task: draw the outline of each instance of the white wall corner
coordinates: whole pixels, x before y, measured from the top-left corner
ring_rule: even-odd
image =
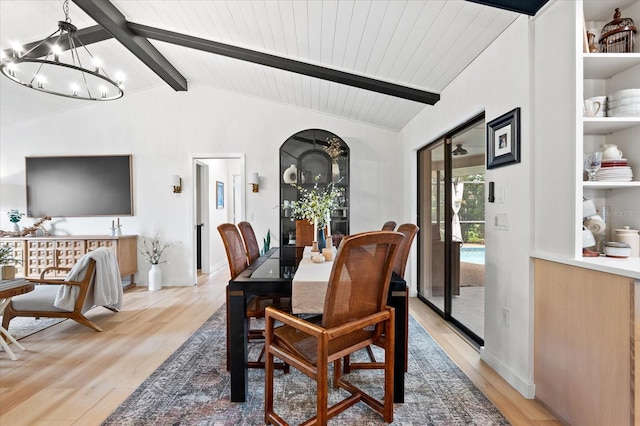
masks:
[[[527,399],[533,399],[535,396],[535,384],[520,377],[510,369],[483,347],[481,347],[480,352],[481,360],[487,363],[491,367],[514,388]]]

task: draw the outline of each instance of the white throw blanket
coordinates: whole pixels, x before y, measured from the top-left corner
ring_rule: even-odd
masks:
[[[66,276],[65,281],[78,281],[83,279],[91,259],[96,260],[95,276],[92,284],[89,288],[86,301],[83,308],[83,312],[94,305],[108,307],[120,310],[122,305],[123,293],[119,267],[114,253],[107,248],[101,247],[84,255],[79,259]],[[62,285],[58,291],[54,303],[56,308],[68,311],[73,311],[79,291],[78,286]]]

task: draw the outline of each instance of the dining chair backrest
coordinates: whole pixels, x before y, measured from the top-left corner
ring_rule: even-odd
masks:
[[[394,231],[396,226],[396,222],[394,221],[388,221],[383,224],[382,231]]]
[[[400,225],[396,231],[403,234],[404,237],[398,251],[393,270],[397,274],[404,279],[404,276],[410,250],[414,239],[419,230],[417,225],[409,223],[405,223]]]
[[[231,277],[231,279],[236,278],[247,266],[247,258],[242,238],[240,233],[235,225],[231,223],[223,223],[217,227],[218,230],[222,238],[225,248],[228,260]]]
[[[248,264],[252,263],[259,258],[260,252],[255,233],[250,222],[243,221],[238,223],[238,227],[242,236],[244,243]]]
[[[385,310],[392,269],[398,249],[404,236],[400,233],[388,231],[375,231],[362,233],[345,237],[339,248],[330,274],[325,301],[322,323],[322,327],[329,328],[334,327]]]

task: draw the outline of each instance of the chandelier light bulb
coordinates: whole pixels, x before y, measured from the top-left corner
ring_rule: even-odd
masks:
[[[72,83],[70,87],[71,87],[72,93],[73,96],[77,97],[79,94],[79,85],[75,83]]]
[[[14,42],[11,43],[11,47],[14,53],[14,57],[19,57],[19,56],[22,51],[22,45],[19,43],[14,41]]]
[[[93,60],[92,62],[96,73],[98,73],[103,64],[101,59],[99,58],[93,58]]]
[[[62,53],[62,49],[56,44],[54,44],[51,49],[51,53],[52,53],[54,57],[54,61],[59,62],[60,54]]]
[[[102,84],[99,88],[100,93],[102,98],[106,98],[107,92],[107,87],[103,85]]]
[[[37,78],[37,85],[39,89],[43,89],[46,82],[46,77],[39,75]]]
[[[11,62],[10,61],[7,65],[8,72],[10,76],[15,78],[16,74],[16,68],[15,63]]]

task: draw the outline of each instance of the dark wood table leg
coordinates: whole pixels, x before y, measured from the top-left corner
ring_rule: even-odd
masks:
[[[247,319],[245,313],[246,306],[244,293],[240,290],[229,290],[229,317],[230,349],[231,402],[245,402],[248,392],[248,370],[247,366],[248,356],[247,352],[248,338],[247,334],[248,330]]]
[[[407,324],[405,320],[407,313],[406,302],[408,294],[406,289],[403,291],[391,291],[388,300],[388,304],[395,309],[395,339],[394,356],[395,360],[394,365],[394,403],[404,403],[405,359],[405,353],[407,333]]]

